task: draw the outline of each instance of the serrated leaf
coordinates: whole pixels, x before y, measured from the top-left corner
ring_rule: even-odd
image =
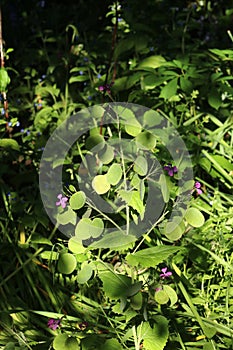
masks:
[[[131,285],[131,280],[132,279],[127,276],[120,274],[116,274],[115,272],[111,271],[104,272],[100,271],[99,273],[99,277],[103,283],[103,289],[105,293],[105,295],[111,299],[117,299],[126,298],[128,289]]]
[[[168,329],[168,322],[166,318],[162,316],[156,316],[156,324],[151,329],[149,322],[144,322],[141,331],[143,340],[144,338],[143,345],[145,349],[146,350],[164,350],[165,347],[168,339],[169,334]]]
[[[127,261],[130,265],[135,266],[139,265],[139,264],[143,267],[154,267],[168,258],[168,257],[181,249],[180,247],[166,246],[158,246],[154,247],[145,249],[139,251],[134,254],[129,254],[126,258]]]

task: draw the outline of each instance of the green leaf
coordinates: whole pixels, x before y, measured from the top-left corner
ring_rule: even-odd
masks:
[[[68,350],[78,350],[80,349],[79,342],[75,337],[68,337],[65,342],[65,345],[63,349]]]
[[[190,225],[194,227],[200,227],[204,225],[205,221],[205,219],[202,213],[196,208],[188,208],[185,214],[185,218]]]
[[[110,146],[106,144],[103,149],[98,152],[98,157],[104,165],[105,164],[109,164],[114,158],[114,151],[113,147]]]
[[[107,179],[106,173],[105,175],[96,175],[93,180],[92,182],[92,186],[94,190],[95,190],[97,194],[104,194],[109,191],[111,186],[110,185]]]
[[[177,303],[178,299],[177,292],[176,294],[175,290],[168,285],[163,285],[163,290],[165,291],[169,298],[170,299],[171,305],[170,305],[171,307]]]
[[[169,299],[169,297],[167,293],[163,290],[158,290],[160,291],[156,291],[154,297],[155,300],[158,304],[163,305],[168,303]]]
[[[81,269],[78,273],[77,280],[78,283],[83,284],[87,282],[92,276],[93,272],[93,267],[92,269],[91,265],[86,263],[86,264],[83,265]]]
[[[0,68],[0,92],[6,92],[7,86],[10,82],[10,78],[8,74],[6,69],[4,68]]]
[[[193,89],[193,85],[190,80],[187,79],[187,77],[182,77],[181,75],[180,80],[180,86],[183,91],[187,94],[190,94],[191,93]]]
[[[88,239],[91,237],[95,238],[99,237],[102,233],[104,229],[104,225],[103,221],[99,218],[96,218],[92,220],[89,218],[82,218],[78,223],[75,230],[75,234],[79,240],[83,240]]]
[[[177,89],[178,78],[174,78],[176,79],[173,79],[166,84],[165,87],[162,88],[160,95],[160,97],[165,99],[166,100],[170,99],[172,96],[176,95]]]
[[[80,242],[77,238],[77,237],[73,236],[75,237],[71,237],[68,242],[68,247],[71,252],[76,254],[80,254],[84,253],[86,249]]]
[[[163,232],[167,238],[171,240],[172,241],[176,241],[181,238],[183,234],[185,231],[185,224],[182,222],[177,226],[174,228],[174,223],[172,222],[168,222],[165,226]]]
[[[210,106],[217,110],[218,110],[222,103],[221,96],[221,95],[217,89],[217,87],[216,87],[212,89],[208,95],[208,102]]]
[[[180,247],[166,246],[160,245],[162,246],[158,246],[141,250],[137,252],[134,254],[129,254],[126,258],[127,261],[130,265],[135,266],[139,265],[139,264],[143,267],[154,267],[168,258],[168,257],[181,249]]]
[[[68,340],[68,335],[66,334],[60,334],[55,337],[53,342],[53,346],[55,350],[63,350],[65,349],[65,345],[67,338]]]
[[[142,61],[140,63],[137,68],[137,69],[152,68],[157,68],[163,65],[166,61],[162,56],[158,55],[153,55],[151,56],[146,58]]]
[[[83,191],[79,191],[72,195],[69,201],[70,205],[72,210],[77,210],[83,207],[86,201],[86,196],[84,192]]]
[[[143,299],[142,294],[143,293],[139,292],[133,296],[132,297],[130,301],[130,306],[135,310],[140,310],[142,307]]]
[[[85,146],[87,150],[92,150],[94,148],[96,152],[103,148],[105,144],[105,141],[102,135],[98,134],[95,134],[90,136],[86,139]]]
[[[128,289],[131,285],[131,280],[132,279],[127,276],[120,274],[116,274],[116,273],[112,271],[108,271],[104,272],[100,271],[99,273],[99,277],[103,283],[103,289],[105,293],[105,295],[111,299],[117,299],[126,298]]]
[[[135,160],[133,169],[134,169],[135,172],[141,176],[145,176],[147,174],[148,170],[148,164],[146,158],[143,158],[145,157],[139,155]]]
[[[68,274],[72,273],[75,269],[77,264],[76,258],[71,254],[69,253],[61,253],[59,256],[57,267],[59,272],[63,274]]]
[[[127,235],[122,232],[118,231],[117,231],[112,232],[107,234],[100,240],[91,244],[90,248],[92,249],[101,248],[109,248],[117,250],[119,249],[123,249],[127,248],[132,247],[137,238],[136,237],[131,235]]]
[[[107,175],[106,173],[107,181],[108,181],[110,185],[117,185],[120,180],[122,177],[122,169],[120,164],[113,163],[108,170]]]
[[[0,149],[1,147],[4,148],[9,148],[14,150],[19,151],[20,149],[19,145],[16,140],[12,139],[0,139]]]
[[[156,144],[156,140],[155,136],[151,133],[147,131],[143,131],[137,135],[135,140],[136,140],[137,147],[141,149],[153,150],[155,148]]]
[[[116,339],[108,339],[101,348],[101,350],[123,350],[122,346],[119,343]]]
[[[135,118],[130,118],[132,119],[127,119],[124,123],[126,133],[130,135],[135,137],[136,136],[141,132],[142,128],[140,124]]]
[[[143,343],[145,350],[164,350],[165,347],[167,342],[169,333],[168,330],[168,322],[166,318],[162,316],[157,316],[155,317],[156,323],[152,329],[149,323],[150,322],[144,322],[141,331],[143,340],[144,339]],[[138,328],[138,332],[140,330],[139,329],[140,325]]]
[[[63,212],[57,214],[57,218],[56,218],[58,223],[62,225],[66,225],[66,224],[70,223],[74,225],[75,225],[77,220],[77,216],[75,212],[69,207]]]
[[[74,76],[70,77],[69,81],[69,85],[70,84],[78,82],[81,82],[89,80],[89,76],[87,75],[77,75],[79,76]]]
[[[163,119],[161,115],[156,111],[152,110],[149,110],[144,113],[143,120],[144,121],[143,126],[145,129],[148,128],[154,128],[156,126],[160,125]]]
[[[168,203],[170,197],[170,193],[168,185],[168,181],[165,175],[163,174],[161,174],[159,179],[159,183],[161,187],[161,190],[164,202],[167,203]]]

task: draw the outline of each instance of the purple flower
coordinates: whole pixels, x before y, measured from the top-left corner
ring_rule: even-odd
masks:
[[[48,320],[47,325],[50,329],[55,330],[59,327],[61,323],[61,319],[56,320],[52,318]]]
[[[67,197],[62,197],[62,194],[60,194],[56,197],[60,200],[56,202],[56,206],[60,206],[61,205],[63,209],[66,207],[68,199]]]
[[[201,189],[201,183],[197,181],[196,181],[194,185],[194,190],[193,188],[192,193],[195,192],[199,195],[203,193],[203,191]]]
[[[169,176],[173,176],[174,174],[178,172],[178,170],[176,166],[173,166],[170,164],[167,165],[162,168],[169,173],[168,174]]]
[[[111,91],[111,88],[114,83],[113,82],[109,84],[102,85],[98,87],[99,91],[105,91],[109,93],[110,95]]]
[[[161,278],[164,279],[171,276],[172,274],[172,272],[166,270],[169,268],[166,267],[161,269],[162,273],[160,275]]]
[[[157,292],[162,290],[162,287],[158,287],[154,290]]]

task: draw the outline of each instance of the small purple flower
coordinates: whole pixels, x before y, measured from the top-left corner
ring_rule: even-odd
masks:
[[[98,87],[99,91],[105,91],[109,93],[110,95],[111,91],[111,88],[114,83],[113,82],[109,84],[102,85]]]
[[[61,205],[63,209],[66,207],[68,199],[67,197],[63,197],[62,194],[60,194],[56,197],[60,200],[56,202],[56,206],[60,206]]]
[[[58,319],[56,320],[52,318],[48,320],[47,325],[50,329],[55,330],[59,327],[61,323],[61,319]]]
[[[162,289],[162,287],[158,287],[154,290],[157,292],[161,291]]]
[[[178,170],[176,166],[173,166],[170,164],[167,165],[162,168],[169,173],[167,174],[172,177],[173,175],[174,177],[174,174],[178,172]]]
[[[196,181],[194,185],[194,189],[193,192],[196,191],[198,195],[202,194],[203,192],[201,189],[201,183],[197,181]]]
[[[164,279],[171,276],[172,274],[172,272],[166,270],[169,268],[166,267],[161,269],[162,273],[160,275],[161,278]]]

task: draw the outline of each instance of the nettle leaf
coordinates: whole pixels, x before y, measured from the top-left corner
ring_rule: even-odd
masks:
[[[166,100],[170,99],[172,96],[176,95],[177,89],[178,78],[177,78],[170,80],[162,89],[160,95],[160,97],[165,99]]]
[[[180,247],[166,246],[161,245],[163,246],[158,246],[150,248],[144,249],[135,253],[136,254],[131,254],[127,255],[126,259],[129,264],[133,266],[141,265],[143,267],[154,267],[168,258],[168,257],[181,249]]]
[[[185,214],[185,218],[190,225],[194,227],[200,227],[204,225],[205,221],[205,219],[202,213],[196,208],[188,208]]]
[[[72,209],[73,210],[77,210],[83,207],[86,201],[86,196],[84,192],[83,191],[79,191],[72,195],[69,201],[70,205]]]
[[[141,199],[140,192],[136,190],[131,191],[121,190],[119,192],[120,197],[125,201],[127,205],[131,207],[135,210],[140,214],[141,218],[143,217],[145,211],[145,207],[142,200]]]
[[[62,225],[65,225],[70,223],[74,225],[75,225],[77,220],[77,216],[75,212],[69,207],[63,212],[57,214],[57,222]]]
[[[123,175],[122,169],[120,164],[115,164],[115,163],[111,165],[106,175],[108,181],[110,185],[117,185],[121,178],[122,178],[122,173]]]
[[[168,329],[168,321],[165,317],[161,316],[156,316],[156,323],[153,327],[153,329],[150,325],[149,322],[144,322],[141,329],[142,339],[144,340],[143,343],[145,350],[162,350],[165,348],[168,338],[169,334]],[[139,333],[139,329],[140,325],[138,328]]]
[[[72,273],[75,269],[77,264],[76,258],[71,254],[69,253],[61,253],[59,256],[57,267],[59,272],[63,274],[68,274]]]
[[[136,159],[134,163],[134,167],[133,168],[135,172],[141,176],[145,176],[147,174],[148,170],[148,164],[146,158],[143,158],[145,157],[139,155]]]
[[[97,194],[104,194],[109,191],[111,186],[110,185],[107,178],[107,177],[106,173],[105,175],[96,175],[93,180],[92,182],[92,186],[94,190],[95,190]]]
[[[116,274],[116,273],[112,271],[108,271],[104,272],[100,271],[99,273],[99,277],[103,283],[103,289],[107,297],[111,299],[119,299],[123,298],[123,299],[127,297],[128,288],[131,286],[131,280],[132,279],[127,276],[120,274]]]
[[[83,240],[88,239],[91,237],[95,238],[99,237],[102,233],[104,229],[104,223],[100,218],[96,218],[92,220],[89,218],[82,218],[78,223],[75,230],[75,235],[76,235],[78,239]]]

